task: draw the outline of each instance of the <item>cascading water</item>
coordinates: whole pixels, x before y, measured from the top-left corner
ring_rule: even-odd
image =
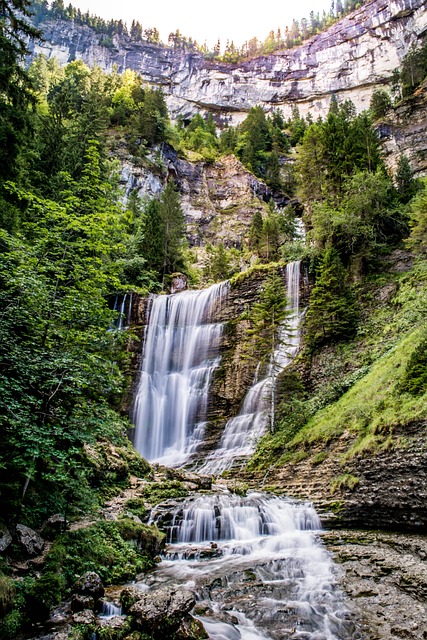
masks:
[[[337,589],[332,560],[318,539],[320,520],[311,504],[255,493],[242,497],[226,492],[218,495],[206,495],[186,500],[175,507],[166,530],[170,544],[165,558],[151,579],[150,587],[171,583],[180,583],[195,591],[198,601],[197,610],[212,640],[237,640],[298,638],[308,640],[354,640],[357,636],[347,618],[348,614],[341,594]],[[165,522],[165,507],[160,506],[152,513],[152,520],[160,519]]]
[[[356,640],[359,636],[349,620],[343,597],[336,587],[335,572],[331,558],[319,540],[320,522],[311,504],[255,493],[242,498],[221,489],[219,493],[158,505],[152,512],[151,520],[167,531],[169,543],[164,560],[138,587],[146,591],[170,584],[179,584],[194,591],[199,604],[193,614],[199,616],[211,640]],[[170,296],[152,297],[149,306],[142,366],[134,412],[136,448],[148,459],[176,466],[186,461],[202,439],[209,385],[217,362],[223,326],[214,322],[215,311],[228,290],[224,283],[202,291],[190,291]],[[276,374],[292,359],[299,347],[299,262],[287,266],[287,292],[291,314],[283,330],[281,346],[273,355],[265,377],[256,381],[248,393],[239,416],[229,421],[217,452],[212,455],[203,469],[216,472],[229,466],[235,458],[249,455],[255,446],[253,440],[267,428],[272,385]]]
[[[219,364],[219,349],[222,332],[222,324],[213,322],[214,312],[228,291],[228,283],[221,283],[201,291],[187,291],[177,294],[151,297],[148,311],[149,319],[144,340],[144,351],[138,388],[134,404],[133,419],[135,426],[134,444],[137,450],[150,461],[176,466],[185,463],[203,439],[208,393],[213,371]]]
[[[299,299],[300,279],[300,261],[289,263],[286,268],[286,283],[289,315],[283,328],[280,333],[277,347],[272,355],[265,377],[258,381],[258,371],[253,384],[246,395],[240,413],[228,421],[217,450],[212,452],[199,471],[210,474],[217,474],[229,468],[238,461],[246,458],[254,452],[256,444],[260,437],[265,431],[274,408],[271,402],[273,388],[277,374],[292,361],[298,351],[300,339],[299,325],[300,321]]]

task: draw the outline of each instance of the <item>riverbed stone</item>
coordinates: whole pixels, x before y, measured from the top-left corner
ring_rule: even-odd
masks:
[[[72,619],[74,624],[85,625],[89,626],[95,624],[96,618],[94,612],[90,610],[84,610],[73,614]]]
[[[44,550],[45,542],[41,536],[37,532],[30,528],[25,525],[19,524],[16,527],[16,534],[18,543],[28,556],[35,556],[39,555]]]
[[[79,612],[85,610],[93,610],[95,607],[95,602],[94,598],[90,595],[85,595],[77,593],[72,596],[70,605],[71,609],[74,613]]]
[[[73,587],[73,592],[77,594],[85,595],[90,596],[95,600],[103,597],[105,592],[104,586],[100,577],[97,573],[93,572],[86,572],[77,580]]]
[[[195,603],[195,597],[193,593],[189,591],[176,588],[165,587],[149,593],[143,593],[141,598],[131,607],[130,613],[133,617],[137,629],[145,633],[152,634],[154,638],[160,638],[164,639],[165,635],[175,632],[179,627],[184,616],[190,612]]]

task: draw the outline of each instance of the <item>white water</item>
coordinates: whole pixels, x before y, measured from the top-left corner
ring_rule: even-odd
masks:
[[[274,409],[272,398],[273,387],[277,374],[292,361],[299,349],[300,337],[299,325],[300,321],[299,296],[300,280],[300,262],[290,262],[286,268],[286,293],[288,301],[287,307],[289,314],[279,336],[278,345],[272,355],[265,377],[259,380],[257,373],[253,384],[247,393],[240,411],[238,415],[230,419],[227,423],[217,450],[211,453],[204,464],[197,470],[203,473],[212,474],[218,474],[232,466],[235,462],[248,457],[254,452],[257,442],[266,430],[272,419],[272,413]]]
[[[148,311],[149,318],[144,339],[144,350],[139,383],[134,405],[133,420],[135,427],[134,444],[138,451],[150,461],[175,466],[185,463],[203,439],[208,393],[213,372],[219,363],[218,353],[222,334],[222,324],[213,322],[214,312],[228,290],[228,283],[221,283],[201,291],[187,291],[172,295],[152,296]]]
[[[242,497],[224,493],[187,499],[175,508],[170,526],[166,529],[170,543],[165,559],[151,579],[151,587],[161,584],[180,584],[195,591],[202,620],[212,640],[237,640],[297,638],[309,640],[345,640],[356,637],[351,634],[342,597],[336,588],[333,562],[319,540],[320,521],[312,505],[257,493]],[[161,512],[161,506],[153,512],[153,521]]]

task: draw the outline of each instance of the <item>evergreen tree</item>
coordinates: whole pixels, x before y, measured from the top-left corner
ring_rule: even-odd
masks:
[[[170,274],[183,267],[183,252],[184,242],[185,220],[184,214],[180,202],[180,196],[175,187],[173,181],[169,181],[166,186],[160,199],[160,214],[164,236],[162,275],[164,280],[165,274]]]
[[[416,187],[411,168],[407,156],[402,154],[399,158],[396,174],[396,184],[401,202],[406,203],[411,199],[414,194]]]
[[[160,202],[154,198],[148,202],[141,217],[141,222],[137,227],[136,234],[136,240],[138,252],[146,261],[148,269],[156,272],[159,278],[163,271],[165,260],[165,232],[164,221],[160,209]]]
[[[356,303],[348,283],[348,276],[337,251],[329,246],[324,252],[320,262],[316,279],[310,298],[310,302],[304,325],[308,344],[311,348],[315,348],[327,341],[349,337],[353,334],[356,327],[357,317]]]
[[[407,243],[417,255],[422,256],[427,255],[427,189],[424,184],[424,187],[415,197],[412,201],[410,206],[411,214],[411,218],[410,222],[411,232],[409,237]]]
[[[274,271],[267,276],[258,301],[252,306],[250,318],[251,327],[248,333],[252,338],[250,349],[252,357],[265,366],[269,363],[271,380],[270,403],[270,429],[274,431],[276,378],[279,371],[279,365],[275,358],[279,346],[286,348],[282,343],[281,335],[283,334],[289,312],[287,308],[287,301],[282,279],[278,272]]]
[[[30,126],[30,116],[28,108],[34,101],[31,83],[23,64],[27,49],[26,43],[28,38],[36,38],[40,36],[40,32],[29,24],[31,2],[27,0],[1,0],[0,5],[0,181],[10,178],[15,174],[17,158],[20,146],[29,134]]]
[[[258,208],[254,213],[252,217],[251,225],[249,231],[249,246],[253,249],[258,253],[260,252],[262,239],[263,229],[263,220],[261,212]]]

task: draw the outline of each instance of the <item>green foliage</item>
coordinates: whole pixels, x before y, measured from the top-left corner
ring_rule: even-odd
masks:
[[[301,200],[309,209],[313,203],[327,199],[338,202],[342,194],[347,178],[357,171],[375,172],[382,164],[379,152],[379,143],[377,135],[372,126],[371,120],[367,112],[356,115],[354,106],[349,100],[339,105],[333,101],[326,120],[311,124],[306,131],[302,140],[297,162],[297,173],[299,177],[299,186],[298,193]]]
[[[427,39],[425,36],[420,47],[413,45],[412,46],[405,56],[402,63],[399,77],[402,89],[403,97],[412,95],[416,89],[423,81],[427,74]]]
[[[107,332],[113,318],[104,299],[115,278],[114,254],[119,252],[123,229],[120,219],[120,210],[111,195],[111,187],[102,181],[99,156],[94,145],[88,153],[82,179],[78,184],[67,178],[67,189],[60,194],[61,203],[37,197],[28,192],[10,186],[10,191],[26,212],[25,240],[1,231],[0,307],[2,311],[1,337],[3,369],[0,377],[3,450],[6,462],[0,473],[4,503],[15,509],[34,482],[44,484],[51,497],[45,504],[45,509],[64,509],[66,503],[78,496],[86,486],[81,460],[81,445],[102,435],[113,438],[124,432],[125,424],[109,407],[122,391],[122,377],[118,368],[120,342],[114,332]],[[26,499],[34,505],[45,497],[39,484],[39,491],[29,491]],[[15,486],[10,484],[11,474],[15,479]]]
[[[334,493],[341,489],[347,489],[351,491],[359,484],[360,480],[355,476],[351,474],[346,473],[339,476],[331,480],[331,493]]]
[[[378,89],[373,92],[371,97],[370,104],[369,108],[373,119],[378,120],[385,117],[392,107],[392,101],[390,96],[387,91],[382,89]]]
[[[314,204],[311,218],[312,229],[309,235],[318,247],[323,248],[330,245],[334,246],[345,260],[353,259],[366,264],[376,256],[381,247],[395,244],[408,233],[408,228],[406,212],[399,206],[391,179],[380,170],[375,173],[364,171],[356,172],[344,181],[343,192],[339,208],[335,207],[328,202]]]
[[[328,247],[324,252],[319,265],[316,281],[310,299],[310,303],[304,326],[308,344],[312,349],[329,340],[336,340],[351,336],[355,331],[357,319],[357,312],[355,300],[348,284],[348,276],[336,250]]]
[[[410,224],[411,232],[407,242],[414,252],[420,256],[425,256],[427,249],[427,186],[424,185],[423,189],[417,194],[410,204]]]
[[[169,481],[160,483],[152,482],[145,485],[140,494],[142,499],[146,502],[154,506],[159,503],[169,499],[184,497],[188,496],[188,492],[180,481],[176,480],[171,480]]]
[[[424,337],[420,342],[413,352],[406,366],[400,387],[403,392],[407,392],[413,395],[419,395],[425,393],[427,389],[427,337]]]
[[[64,587],[69,588],[80,575],[87,571],[96,571],[100,576],[105,584],[120,584],[134,579],[137,574],[147,570],[153,566],[153,558],[159,553],[163,539],[161,534],[154,528],[139,524],[127,519],[115,521],[102,521],[88,527],[67,532],[56,539],[46,558],[46,573],[60,575],[64,582]]]
[[[30,116],[29,107],[33,102],[32,88],[30,80],[23,68],[24,57],[27,53],[27,42],[29,38],[37,38],[41,33],[29,23],[31,4],[29,0],[2,0],[0,12],[0,182],[13,177],[16,171],[16,161],[20,147],[24,144],[26,135],[30,134]]]

